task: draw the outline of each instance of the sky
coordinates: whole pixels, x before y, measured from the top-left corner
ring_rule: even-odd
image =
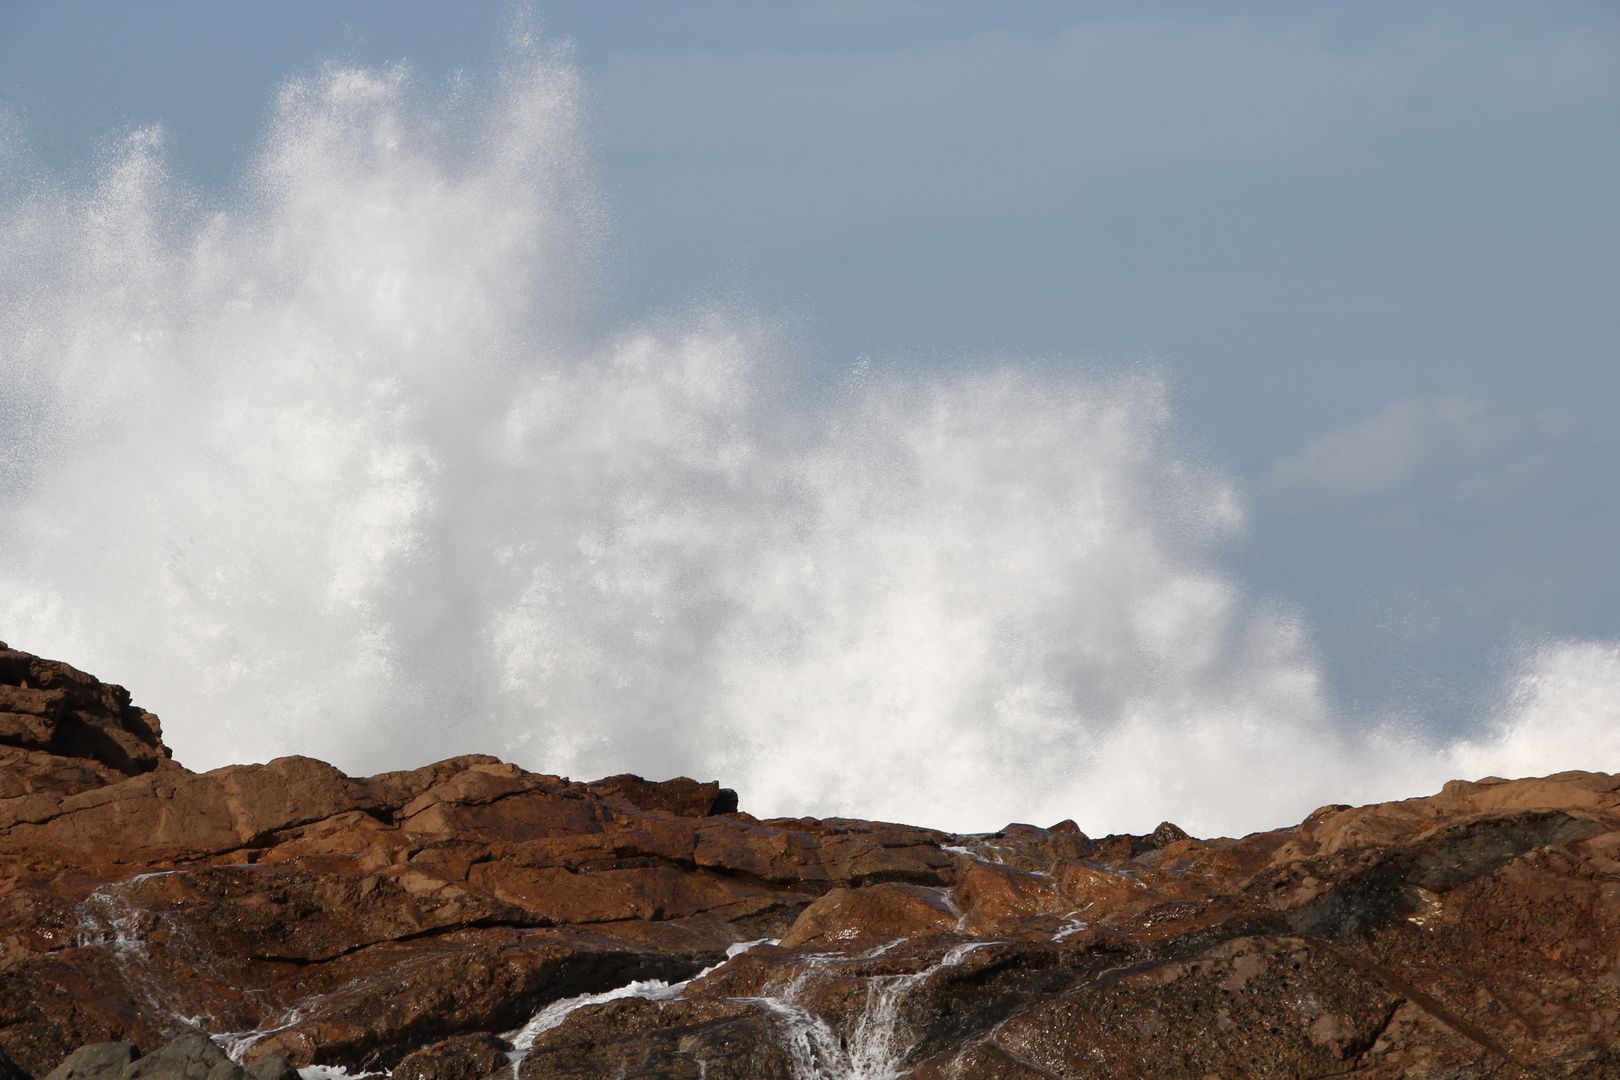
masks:
[[[1620,638],[1620,199],[1620,5],[1595,2],[1342,3],[554,2],[516,13],[508,4],[82,2],[0,1],[0,86],[9,142],[36,172],[88,184],[122,133],[160,123],[172,172],[203,201],[230,199],[262,144],[279,86],[328,64],[409,65],[417,92],[429,96],[495,67],[515,16],[566,46],[582,80],[586,149],[605,211],[608,281],[591,316],[605,328],[710,301],[743,304],[786,325],[811,379],[833,385],[858,363],[911,371],[959,371],[1008,357],[1058,371],[1156,372],[1166,380],[1179,445],[1233,480],[1245,521],[1217,555],[1252,595],[1299,621],[1334,701],[1436,730],[1468,730],[1517,658],[1543,641]]]

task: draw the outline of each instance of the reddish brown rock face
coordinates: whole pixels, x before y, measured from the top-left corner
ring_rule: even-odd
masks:
[[[129,693],[122,687],[104,684],[66,664],[12,650],[0,642],[0,799],[12,799],[35,793],[71,795],[151,771],[170,760],[169,750],[162,743],[158,718],[131,705]]]
[[[198,1021],[241,1060],[391,1069],[418,1080],[637,1077],[775,1078],[1328,1077],[1620,1076],[1620,778],[1591,773],[1449,785],[1438,796],[1367,807],[1325,806],[1299,826],[1237,839],[1193,839],[1166,822],[1147,835],[1088,839],[1073,822],[966,837],[881,822],[750,818],[718,784],[621,776],[581,785],[476,755],[362,779],[302,757],[193,774],[170,760],[156,721],[125,694],[65,665],[0,648],[0,1061],[39,1079],[82,1044],[128,1041],[151,1053]]]

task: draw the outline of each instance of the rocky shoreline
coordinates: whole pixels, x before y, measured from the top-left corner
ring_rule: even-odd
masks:
[[[1579,772],[1532,780],[1453,782],[1436,796],[1365,807],[1325,806],[1297,826],[1235,839],[1194,839],[1166,822],[1149,835],[1090,838],[1073,821],[966,837],[899,824],[839,819],[754,819],[720,784],[620,776],[584,784],[475,755],[361,779],[306,757],[195,774],[171,760],[157,718],[131,704],[129,694],[70,667],[0,646],[0,1080],[290,1080],[292,1069],[325,1066],[415,1080],[551,1080],[564,1077],[763,1078],[1329,1077],[1620,1077],[1620,777]]]

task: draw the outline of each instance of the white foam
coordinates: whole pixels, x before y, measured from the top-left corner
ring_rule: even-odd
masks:
[[[639,980],[605,992],[588,993],[557,1000],[543,1007],[519,1029],[504,1036],[514,1047],[513,1060],[520,1061],[531,1050],[535,1039],[541,1034],[558,1026],[572,1013],[583,1007],[633,997],[651,1000],[667,1000],[679,996],[688,982],[669,983],[662,980]]]
[[[326,1065],[311,1065],[297,1070],[302,1080],[361,1080],[365,1077],[387,1075],[383,1073],[363,1071],[351,1073],[345,1067]]]
[[[827,394],[799,390],[793,340],[748,312],[701,307],[605,335],[588,330],[600,283],[601,206],[588,172],[578,72],[544,47],[520,45],[491,86],[430,100],[403,71],[332,70],[287,84],[243,190],[220,205],[203,205],[165,173],[158,132],[132,134],[87,190],[65,182],[10,189],[0,210],[0,494],[0,621],[6,640],[130,685],[192,768],[304,752],[361,774],[481,750],[548,772],[722,777],[756,814],[836,813],[973,829],[1074,817],[1089,831],[1141,830],[1166,816],[1197,832],[1238,831],[1295,819],[1321,802],[1413,794],[1485,759],[1620,768],[1620,750],[1589,736],[1591,722],[1530,704],[1478,753],[1349,724],[1324,702],[1307,633],[1289,612],[1250,602],[1219,562],[1244,525],[1235,485],[1179,444],[1162,382],[1150,371],[1110,374],[1001,363],[923,374],[861,370]],[[1548,659],[1563,702],[1602,664]]]
[[[801,958],[799,968],[785,985],[748,1000],[772,1018],[795,1080],[896,1080],[913,1045],[903,1028],[900,1009],[907,997],[941,970],[958,965],[970,953],[995,942],[976,942],[955,946],[929,967],[911,974],[866,977],[866,995],[860,1012],[851,1017],[842,1033],[799,1001],[821,977],[848,978],[844,971],[851,959],[868,960],[880,955],[901,942],[897,940],[853,958],[837,954],[813,954]]]
[[[728,961],[761,944],[775,944],[780,939],[757,939],[734,943],[727,948],[725,960],[705,968],[688,980],[672,983],[661,980],[640,980],[603,992],[581,994],[559,1000],[542,1007],[520,1028],[506,1034],[505,1038],[514,1046],[513,1061],[520,1061],[527,1055],[538,1035],[559,1025],[573,1012],[582,1007],[630,997],[658,1000],[667,1000],[680,996],[691,982],[701,979],[721,967]]]
[[[726,960],[732,959],[747,952],[756,946],[763,944],[774,945],[778,944],[780,939],[772,939],[766,938],[734,943],[727,948],[726,955]],[[714,968],[709,968],[695,977],[700,978]]]

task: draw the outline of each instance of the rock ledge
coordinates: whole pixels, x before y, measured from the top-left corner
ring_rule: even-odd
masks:
[[[417,1080],[545,1080],[607,1076],[767,1080],[905,1074],[922,1080],[1059,1077],[1620,1077],[1620,777],[1578,771],[1529,780],[1454,781],[1432,797],[1361,807],[1325,806],[1296,826],[1236,839],[1195,839],[1168,822],[1144,836],[1087,837],[1073,821],[967,837],[877,821],[752,818],[719,783],[618,776],[583,784],[476,755],[359,779],[307,757],[193,773],[171,760],[157,719],[82,671],[0,646],[0,1080],[291,1080],[294,1068],[328,1064]]]

